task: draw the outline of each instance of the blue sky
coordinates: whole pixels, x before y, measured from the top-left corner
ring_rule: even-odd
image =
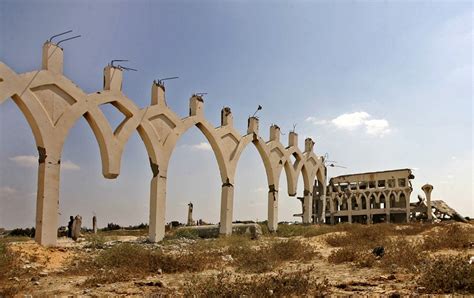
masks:
[[[433,198],[444,200],[465,215],[474,216],[473,183],[472,28],[473,8],[468,1],[214,1],[18,1],[2,0],[0,4],[0,60],[19,73],[38,69],[41,65],[41,46],[51,35],[71,29],[82,38],[64,43],[66,75],[88,93],[102,89],[102,69],[111,59],[130,59],[129,66],[140,70],[124,75],[124,92],[140,107],[148,106],[152,81],[157,78],[176,75],[181,78],[167,83],[167,104],[183,118],[187,114],[189,96],[195,92],[205,92],[205,114],[217,127],[222,106],[232,107],[236,128],[244,134],[248,117],[261,103],[260,132],[267,139],[269,126],[274,122],[282,128],[284,143],[295,122],[301,146],[306,136],[314,137],[318,155],[326,154],[347,168],[329,168],[329,176],[351,173],[410,167],[415,173],[413,201],[423,184],[428,182],[434,185]],[[115,181],[101,177],[99,150],[90,128],[83,118],[72,130],[63,150],[63,167],[61,175],[60,205],[61,221],[65,224],[69,215],[82,214],[87,224],[93,213],[98,215],[99,225],[114,222],[125,225],[147,222],[150,172],[146,152],[137,133],[132,137],[123,156],[121,174]],[[31,162],[37,154],[31,131],[21,113],[12,100],[0,105],[0,227],[33,226],[35,217],[36,164]],[[185,221],[188,201],[194,202],[195,218],[218,222],[220,198],[220,182],[217,164],[198,129],[194,128],[184,135],[172,157],[168,177],[167,219]],[[234,205],[234,219],[266,219],[266,184],[264,168],[255,149],[249,146],[244,152],[237,171]],[[300,202],[285,195],[286,182],[282,175],[279,214],[281,220],[293,220],[293,214],[300,212]],[[103,108],[112,123],[118,123],[120,116],[110,108]]]

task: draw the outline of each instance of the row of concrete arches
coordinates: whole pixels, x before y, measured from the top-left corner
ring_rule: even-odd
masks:
[[[182,119],[166,105],[164,86],[156,81],[152,86],[151,105],[141,109],[122,93],[123,69],[109,65],[104,70],[104,89],[98,92],[87,94],[63,75],[63,50],[49,41],[43,45],[42,70],[21,74],[17,74],[4,63],[0,63],[0,103],[11,97],[21,110],[33,132],[39,155],[36,223],[36,241],[44,245],[55,245],[58,222],[59,187],[60,165],[63,146],[70,130],[82,116],[86,119],[94,134],[100,150],[103,176],[110,179],[116,178],[120,173],[120,166],[124,147],[133,133],[137,130],[146,148],[153,176],[150,185],[150,198],[149,239],[157,242],[164,237],[165,223],[167,173],[170,157],[180,137],[193,126],[197,127],[208,141],[216,158],[222,182],[221,197],[220,231],[223,235],[232,233],[233,186],[237,164],[244,149],[251,143],[255,146],[263,162],[268,185],[268,224],[270,230],[276,230],[278,222],[278,187],[281,171],[285,170],[289,196],[295,196],[299,174],[303,176],[304,190],[303,222],[308,223],[312,221],[312,189],[315,178],[325,185],[324,161],[313,152],[314,142],[306,138],[304,152],[298,148],[298,134],[290,132],[288,147],[283,146],[280,141],[280,128],[274,124],[270,128],[270,140],[265,142],[259,135],[259,120],[255,117],[249,117],[247,133],[242,135],[234,129],[231,108],[223,108],[221,112],[221,126],[216,128],[205,119],[204,112],[204,99],[194,94],[189,101],[189,116]],[[110,104],[123,114],[125,118],[114,130],[99,107]]]

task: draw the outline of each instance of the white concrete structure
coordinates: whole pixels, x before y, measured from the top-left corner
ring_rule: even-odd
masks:
[[[285,169],[289,195],[295,196],[298,178],[302,173],[304,182],[304,223],[311,223],[313,182],[317,178],[321,185],[326,185],[324,161],[313,152],[314,141],[306,139],[304,153],[297,148],[298,136],[295,132],[290,132],[287,148],[280,141],[280,130],[277,125],[270,126],[270,140],[266,141],[259,136],[259,120],[254,117],[249,118],[247,133],[242,135],[234,129],[231,108],[224,108],[221,113],[221,126],[216,128],[207,121],[204,115],[204,99],[197,95],[191,95],[189,116],[182,119],[166,105],[164,85],[154,82],[151,87],[151,105],[142,109],[138,108],[133,101],[122,93],[123,69],[109,65],[104,68],[104,89],[88,95],[63,74],[63,49],[50,42],[43,45],[42,70],[18,74],[0,61],[0,103],[11,97],[26,117],[33,132],[39,155],[36,224],[36,241],[42,245],[55,246],[58,223],[60,164],[63,146],[70,130],[81,116],[85,118],[93,131],[100,149],[104,178],[115,179],[120,173],[120,163],[124,147],[133,132],[137,131],[144,143],[149,157],[151,167],[149,237],[150,241],[161,241],[165,233],[166,183],[169,160],[179,138],[192,126],[196,126],[204,135],[210,144],[217,160],[222,182],[220,224],[220,233],[229,235],[232,231],[234,180],[237,164],[244,148],[251,143],[257,148],[265,168],[269,190],[268,195],[268,225],[271,231],[277,230],[278,216],[278,187],[281,171]],[[113,105],[125,116],[125,120],[114,130],[100,109],[100,105]]]

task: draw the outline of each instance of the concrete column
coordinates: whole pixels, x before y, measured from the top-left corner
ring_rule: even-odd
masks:
[[[44,148],[38,148],[39,154],[38,181],[36,215],[36,224],[35,241],[41,245],[46,246],[55,246],[57,239],[59,204],[59,192],[60,170],[60,159],[51,154],[44,149]]]
[[[278,191],[273,184],[269,186],[268,197],[268,227],[271,232],[277,231],[278,227]]]
[[[367,224],[371,224],[372,222],[372,217],[370,199],[370,194],[369,197],[366,198],[367,214]]]
[[[424,191],[426,199],[428,221],[430,221],[432,220],[432,216],[431,199],[431,193],[433,189],[433,186],[429,184],[425,184],[422,188],[423,192]]]
[[[151,181],[150,192],[150,206],[149,229],[149,241],[154,242],[158,242],[164,239],[165,231],[165,221],[166,199],[166,179],[165,175],[159,175],[156,171]]]
[[[410,207],[410,197],[411,191],[407,191],[405,194],[406,206],[406,222],[409,223],[410,221],[411,210]],[[428,213],[430,214],[429,218],[431,218],[431,212]],[[431,206],[429,210],[431,211]]]
[[[232,234],[232,227],[233,205],[234,189],[232,184],[230,182],[226,182],[222,185],[221,200],[220,226],[220,234],[228,235]]]
[[[322,200],[322,210],[321,219],[321,223],[325,223],[326,221],[326,209],[327,205],[326,194],[326,186],[324,185],[323,184],[320,193],[321,193],[320,197]]]
[[[391,222],[390,215],[391,214],[390,209],[391,208],[390,201],[390,195],[389,193],[389,197],[385,196],[385,205],[386,211],[387,223],[390,223]]]
[[[330,224],[333,225],[335,224],[334,214],[335,210],[334,201],[334,197],[332,194],[330,197]]]
[[[349,196],[348,201],[348,223],[352,223],[352,198],[353,197]]]
[[[62,74],[63,72],[63,49],[58,46],[50,42],[46,42],[43,46],[42,59],[42,69],[51,71],[52,72]]]
[[[96,234],[97,234],[97,219],[95,215],[94,215],[92,219],[93,227],[93,233]]]
[[[167,106],[165,96],[165,89],[164,85],[159,83],[159,82],[154,81],[152,86],[151,95],[151,105],[166,106]]]
[[[104,84],[103,88],[104,90],[117,91],[122,91],[123,72],[120,68],[111,66],[112,65],[109,65],[104,68],[104,81],[103,79]]]
[[[310,224],[312,221],[312,194],[310,191],[306,190],[304,190],[303,209],[303,223],[306,224]]]

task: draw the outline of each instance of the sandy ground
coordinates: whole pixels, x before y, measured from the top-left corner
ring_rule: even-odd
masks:
[[[100,252],[86,247],[87,241],[76,242],[62,237],[58,242],[58,247],[52,248],[44,248],[31,241],[10,243],[12,250],[21,254],[21,265],[24,270],[21,275],[10,278],[9,284],[15,283],[23,286],[19,294],[42,295],[84,295],[88,296],[117,295],[146,295],[154,293],[173,294],[178,294],[184,282],[189,281],[191,277],[190,273],[152,275],[145,278],[138,278],[127,281],[104,285],[98,284],[91,287],[84,287],[83,283],[91,274],[87,272],[81,272],[72,274],[67,270],[76,264],[81,258],[90,257]],[[394,272],[384,271],[377,267],[367,268],[357,268],[350,264],[329,264],[327,258],[335,248],[328,245],[324,240],[329,234],[309,238],[293,237],[308,243],[314,247],[316,256],[312,261],[303,263],[297,262],[289,262],[284,264],[282,269],[286,271],[296,271],[312,266],[314,269],[312,274],[319,280],[327,278],[331,286],[331,293],[338,295],[379,295],[388,296],[393,294],[408,295],[417,295],[417,288],[413,275]],[[143,242],[145,238],[133,236],[114,236],[112,243],[129,242]],[[194,274],[204,275],[217,274],[215,269]],[[437,252],[435,254],[454,254],[458,252],[446,250]],[[179,242],[168,247],[176,248],[187,243]],[[225,270],[236,271],[232,266],[227,266]],[[472,247],[467,253],[474,255]]]

